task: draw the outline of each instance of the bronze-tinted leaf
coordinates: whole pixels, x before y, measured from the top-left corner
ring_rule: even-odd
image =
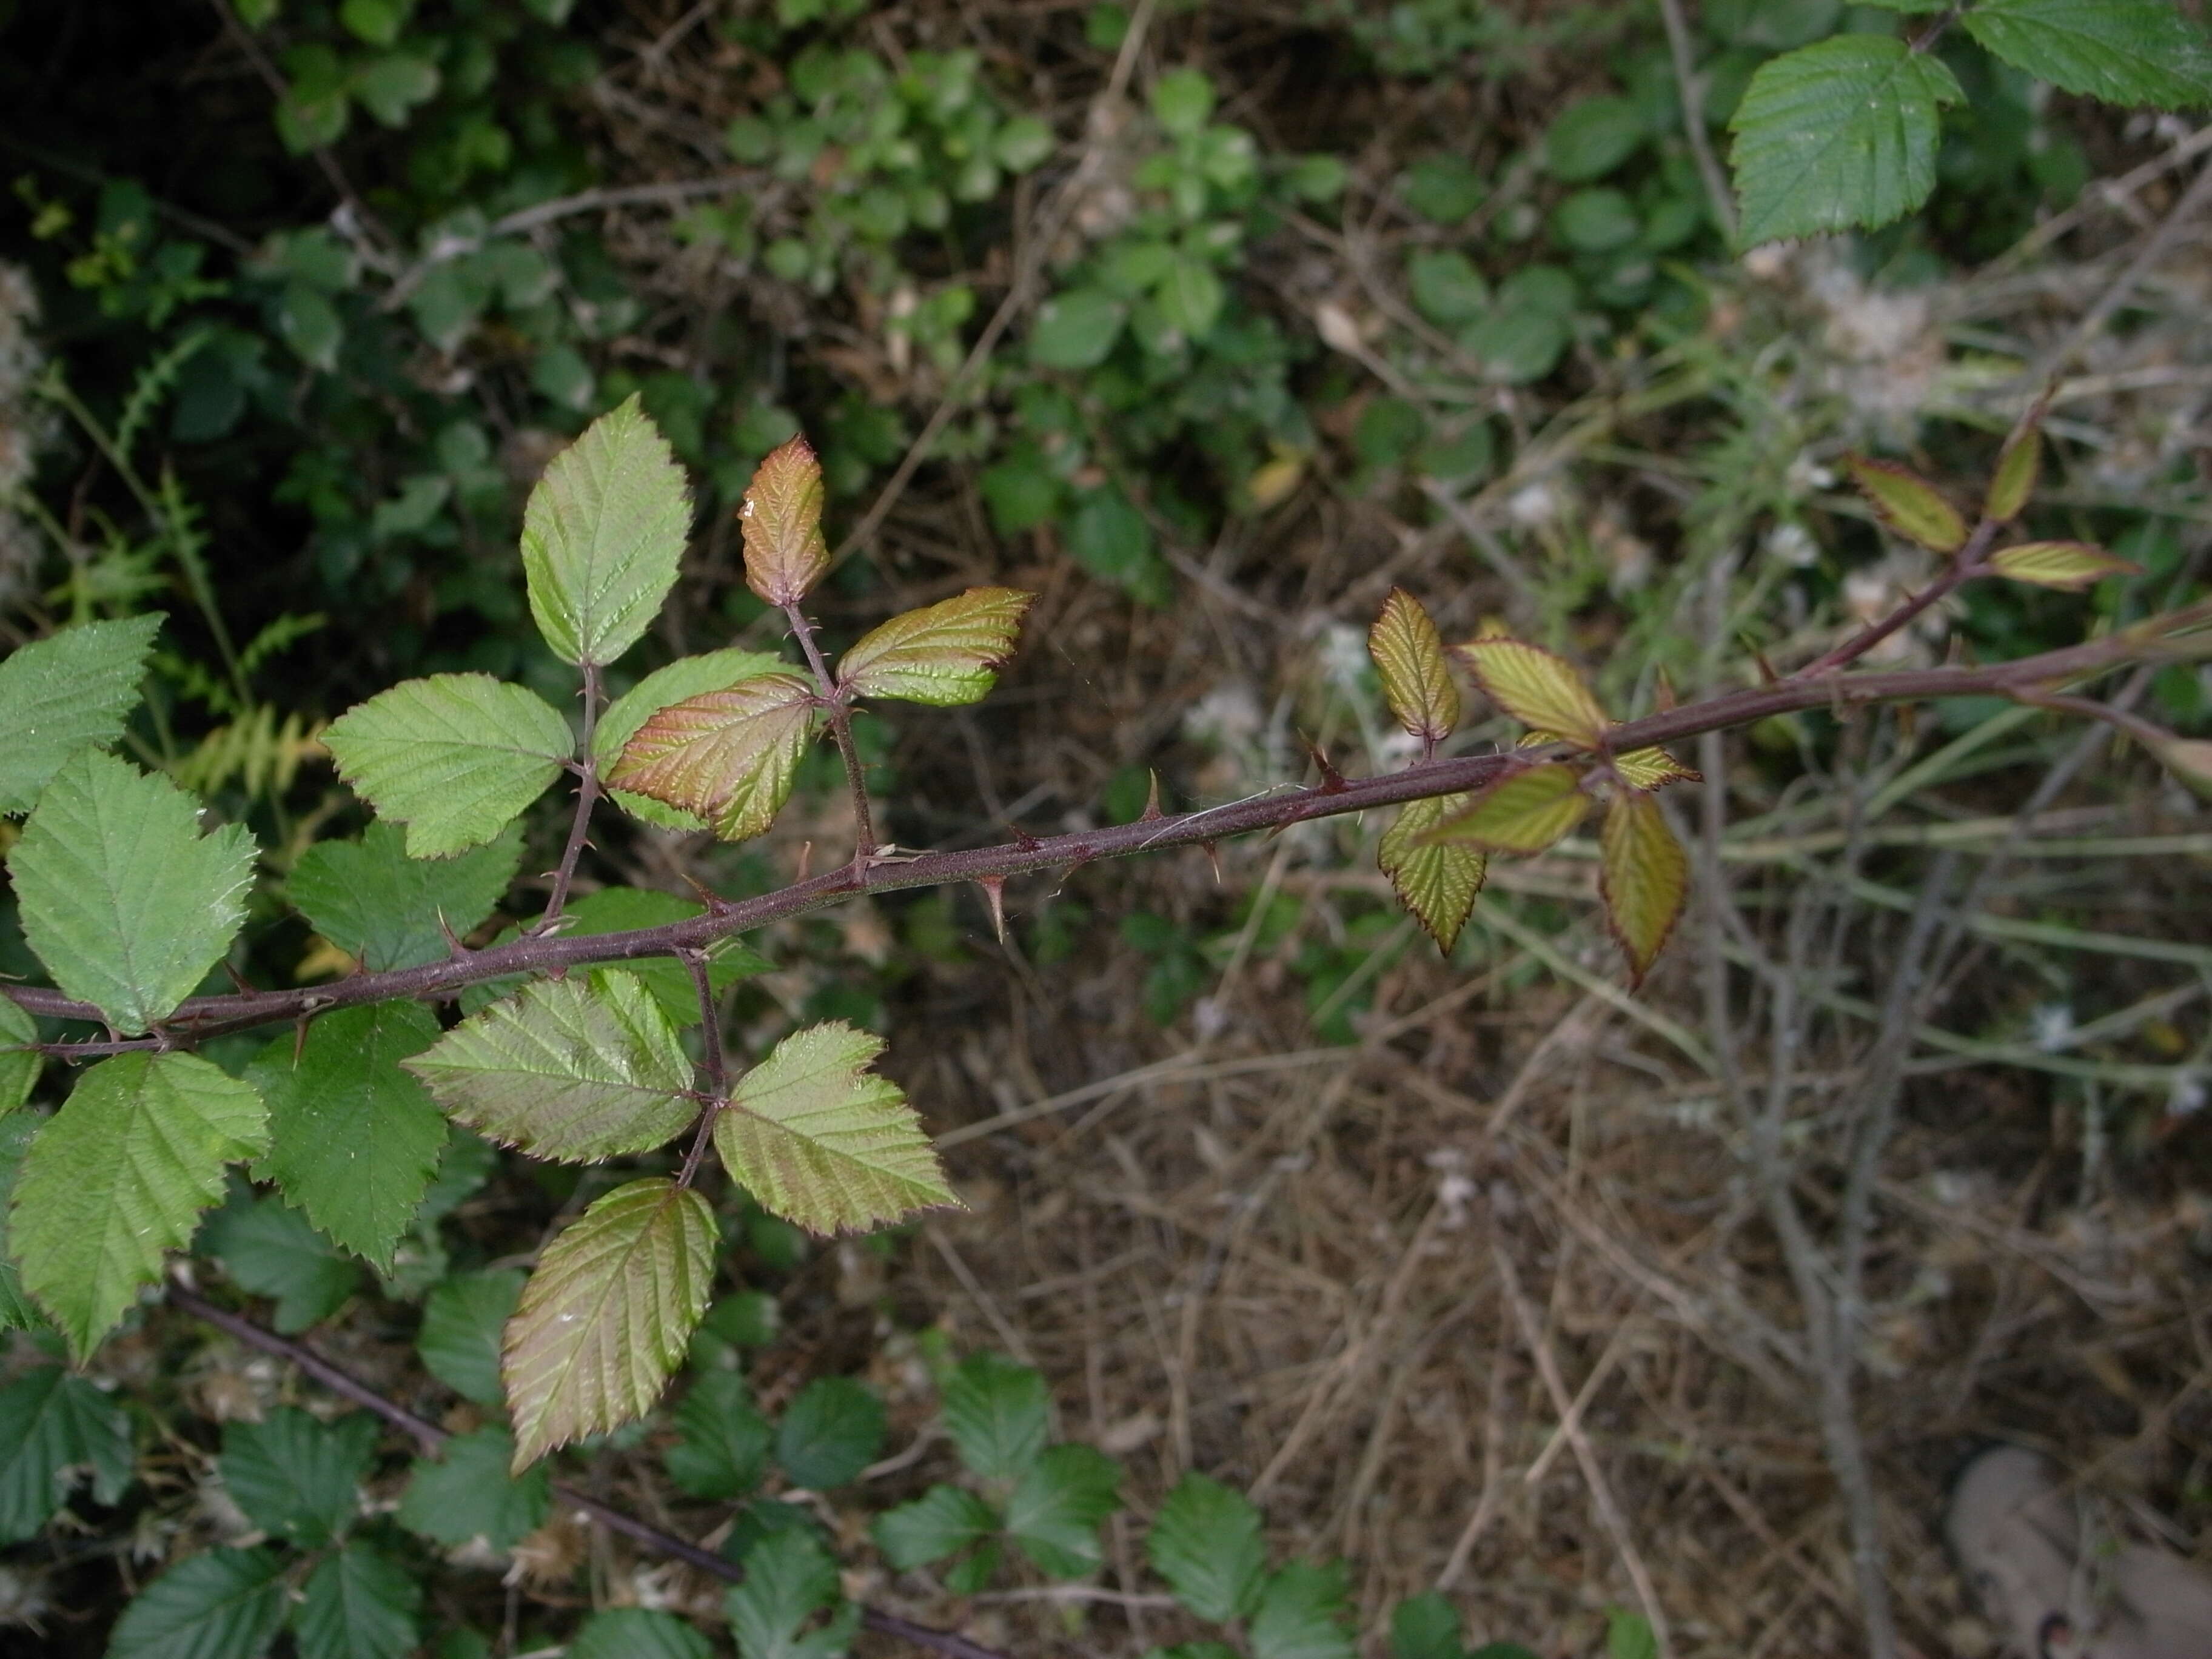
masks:
[[[763,601],[778,608],[798,604],[828,568],[829,550],[821,527],[824,495],[822,470],[812,448],[803,435],[796,435],[769,453],[757,470],[740,509],[747,585]]]
[[[1653,795],[1640,790],[1621,789],[1613,795],[1601,836],[1601,889],[1610,927],[1627,957],[1634,981],[1640,982],[1664,945],[1684,908],[1688,890],[1689,860]]]
[[[1955,553],[1967,540],[1968,529],[1961,515],[1929,483],[1900,464],[1855,455],[1846,460],[1847,470],[1884,523],[1899,534],[1936,552]]]
[[[1500,636],[1479,638],[1451,647],[1469,666],[1486,695],[1502,711],[1534,730],[1557,735],[1558,738],[1586,749],[1595,748],[1610,721],[1605,711],[1571,663],[1546,649],[1518,640]]]
[[[1432,745],[1449,733],[1458,722],[1461,708],[1459,692],[1450,676],[1439,634],[1426,610],[1410,593],[1394,586],[1370,631],[1368,644],[1393,713],[1407,732]]]
[[[1493,852],[1525,854],[1543,851],[1578,825],[1591,803],[1581,788],[1582,775],[1577,767],[1553,762],[1513,771],[1472,797],[1467,806],[1413,837],[1415,846],[1463,845]]]
[[[892,617],[869,632],[845,653],[839,664],[840,680],[860,696],[893,698],[935,706],[954,706],[980,701],[995,684],[995,668],[1012,653],[1021,619],[1036,596],[1012,587],[971,588],[954,598]]]
[[[1407,910],[1448,957],[1473,908],[1486,878],[1487,856],[1470,845],[1424,843],[1420,836],[1468,803],[1471,796],[1462,793],[1407,802],[1378,846],[1378,864]]]
[[[606,779],[610,786],[664,802],[705,818],[723,841],[741,841],[765,831],[785,800],[816,719],[813,686],[794,672],[781,672],[754,676],[724,690],[690,697],[658,710],[635,732]]]

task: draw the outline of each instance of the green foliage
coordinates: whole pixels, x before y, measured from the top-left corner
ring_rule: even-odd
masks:
[[[705,1500],[731,1501],[744,1496],[757,1485],[766,1464],[772,1433],[769,1422],[754,1406],[743,1377],[732,1371],[711,1370],[696,1378],[673,1415],[679,1438],[664,1455],[670,1477],[686,1492]]]
[[[604,774],[615,767],[630,740],[649,719],[668,707],[713,691],[725,690],[781,666],[781,659],[769,654],[732,648],[680,659],[653,672],[609,706],[594,730],[592,752]],[[702,826],[698,817],[641,794],[618,789],[611,793],[616,802],[632,815],[664,828],[696,829]]]
[[[693,1627],[671,1613],[637,1608],[618,1608],[593,1613],[584,1623],[567,1649],[568,1659],[710,1659],[713,1650],[707,1640]]]
[[[864,1384],[850,1377],[820,1377],[806,1385],[793,1401],[776,1428],[775,1460],[797,1486],[821,1492],[843,1485],[856,1478],[878,1455],[885,1426],[884,1409],[879,1398]]]
[[[2190,109],[2212,103],[2212,46],[2203,29],[2181,15],[2168,0],[1979,0],[1961,19],[1966,30],[1991,53],[2028,74],[2071,92],[2116,104]]]
[[[257,1528],[294,1546],[312,1548],[334,1540],[347,1531],[357,1511],[357,1489],[373,1462],[378,1431],[375,1419],[358,1412],[326,1425],[295,1407],[278,1407],[258,1422],[234,1422],[226,1426],[219,1466],[226,1491]]]
[[[386,823],[369,824],[359,842],[321,841],[307,849],[294,866],[287,887],[292,902],[325,939],[353,956],[370,972],[411,967],[442,959],[450,953],[450,939],[465,936],[489,916],[514,878],[523,853],[520,824],[510,824],[485,844],[452,858],[424,860],[406,855],[402,831]]]
[[[1352,1631],[1347,1626],[1347,1576],[1340,1562],[1324,1566],[1292,1561],[1268,1577],[1249,1622],[1249,1636],[1255,1659],[1352,1659],[1356,1651]]]
[[[748,1553],[746,1580],[726,1594],[725,1605],[741,1659],[830,1659],[845,1650],[859,1624],[860,1608],[842,1600],[836,1563],[810,1532],[792,1528],[769,1534]],[[812,1630],[805,1627],[825,1608],[831,1613],[827,1622]]]
[[[422,1587],[406,1565],[367,1544],[351,1540],[318,1562],[306,1580],[302,1597],[292,1612],[292,1623],[301,1659],[402,1659],[416,1650],[422,1638],[416,1615],[422,1599]]]
[[[510,1268],[453,1274],[433,1287],[425,1300],[422,1324],[416,1338],[417,1349],[425,1368],[465,1398],[488,1407],[499,1407],[504,1400],[500,1370],[502,1330],[520,1299],[526,1275]]]
[[[275,1196],[257,1199],[241,1186],[224,1206],[209,1216],[196,1241],[198,1250],[221,1261],[231,1281],[244,1291],[276,1299],[273,1321],[279,1332],[292,1334],[332,1315],[362,1285],[359,1264],[316,1230],[305,1215]]]
[[[943,1387],[945,1424],[966,1468],[986,1481],[1012,1481],[1032,1464],[1047,1442],[1050,1400],[1042,1378],[1035,1370],[988,1352],[963,1361]]]
[[[1200,1618],[1224,1622],[1249,1617],[1258,1609],[1265,1583],[1266,1555],[1258,1510],[1248,1499],[1195,1470],[1186,1474],[1162,1504],[1146,1539],[1147,1558],[1184,1607]]]
[[[0,1117],[0,1331],[32,1328],[43,1322],[43,1316],[24,1291],[14,1250],[9,1247],[8,1208],[25,1155],[41,1121],[39,1117],[13,1109]],[[0,1010],[13,1006],[0,1001]],[[0,1068],[0,1078],[7,1074]]]
[[[678,700],[652,713],[627,743],[608,780],[617,789],[643,796],[708,824],[725,842],[746,840],[765,831],[788,797],[800,759],[817,720],[812,685],[795,673],[748,674],[733,685]]]
[[[64,763],[85,749],[105,747],[120,735],[128,713],[139,699],[139,684],[154,638],[164,619],[156,613],[118,621],[89,623],[18,648],[0,663],[0,729],[9,735],[0,752],[0,813],[19,814],[28,810]]]
[[[1103,1561],[1097,1528],[1119,1506],[1120,1466],[1110,1458],[1087,1445],[1069,1444],[1048,1448],[1023,1473],[1007,1502],[1004,1528],[1008,1537],[1042,1572],[1069,1578],[1095,1570]]]
[[[38,1365],[26,1370],[0,1390],[0,1541],[12,1542],[33,1537],[63,1505],[87,1468],[90,1471],[92,1497],[99,1504],[113,1504],[134,1479],[134,1462],[130,1424],[118,1406],[91,1383],[55,1365]]]
[[[110,1023],[128,1034],[143,1033],[173,1011],[224,955],[242,921],[255,853],[251,832],[236,823],[203,837],[194,802],[166,780],[147,776],[121,760],[89,750],[61,766],[40,799],[8,860],[27,939],[64,991],[99,1006]]]
[[[550,1476],[542,1463],[511,1475],[515,1443],[505,1429],[487,1426],[447,1440],[436,1458],[416,1459],[395,1516],[401,1525],[435,1543],[455,1548],[479,1537],[493,1550],[505,1550],[544,1523],[550,1504]]]
[[[106,1650],[112,1659],[210,1659],[210,1656],[258,1655],[270,1643],[285,1621],[287,1603],[283,1558],[271,1549],[222,1549],[189,1558],[163,1573],[132,1600],[116,1623]]]

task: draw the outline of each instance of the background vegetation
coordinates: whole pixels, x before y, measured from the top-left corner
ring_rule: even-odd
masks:
[[[1918,33],[1921,8],[1808,0],[1704,0],[1672,40],[1662,8],[1528,0],[1097,4],[254,0],[157,9],[19,2],[0,14],[0,100],[14,202],[0,313],[0,626],[13,647],[69,622],[167,611],[131,753],[252,828],[279,878],[363,821],[317,739],[328,719],[404,676],[480,669],[566,699],[571,682],[530,624],[514,543],[526,488],[590,417],[636,392],[690,472],[702,507],[678,596],[612,690],[680,654],[781,637],[741,580],[733,508],[758,459],[802,426],[823,459],[836,568],[815,603],[830,643],[974,584],[1036,590],[1025,651],[987,704],[858,721],[888,839],[936,848],[1081,827],[1240,797],[1304,773],[1310,742],[1351,774],[1404,761],[1362,643],[1393,583],[1463,638],[1493,617],[1574,659],[1620,711],[1809,659],[1932,574],[1838,482],[1847,452],[1887,453],[1971,493],[2047,367],[2063,365],[2037,532],[2102,542],[2142,568],[2079,598],[1985,583],[1890,642],[1890,663],[2023,655],[2200,595],[2207,519],[2207,222],[2183,213],[2212,139],[2105,87],[2055,88],[1948,33],[1926,206],[1876,230],[1735,255],[1715,174],[1752,75],[1782,52]],[[1923,1653],[1987,1649],[1931,1538],[1944,1474],[1979,1433],[2063,1453],[2129,1524],[2195,1547],[2205,1525],[2206,912],[2202,811],[2142,756],[2033,708],[1963,704],[1860,720],[1790,716],[1693,757],[1725,805],[1700,850],[1716,902],[1632,1001],[1618,986],[1581,841],[1506,870],[1447,962],[1393,908],[1361,822],[1008,889],[1006,942],[973,891],[868,902],[757,935],[727,1024],[750,1053],[823,1018],[880,1031],[971,1213],[824,1244],[724,1194],[727,1264],[683,1394],[575,1465],[586,1494],[806,1591],[743,1613],[711,1579],[506,1481],[487,1346],[540,1242],[611,1183],[456,1139],[390,1270],[375,1273],[241,1182],[196,1244],[198,1292],[312,1344],[455,1439],[437,1470],[242,1339],[157,1304],[66,1381],[40,1335],[14,1337],[0,1448],[0,1644],[97,1653],[126,1594],[226,1547],[357,1616],[283,1636],[306,1652],[695,1652],[680,1613],[751,1658],[836,1647],[858,1599],[1017,1651],[1137,1651],[1222,1633],[1264,1659],[1369,1650],[1438,1659],[1498,1639],[1548,1652],[1837,1653],[1869,1639],[1854,1540],[1887,1550],[1898,1638]],[[826,746],[773,833],[742,847],[606,825],[585,866],[584,926],[623,927],[678,914],[692,882],[741,898],[842,850],[854,826]],[[1002,1515],[1051,1438],[1120,1462],[1096,1565],[1023,1547],[944,1564],[877,1516]],[[229,965],[249,983],[289,986],[352,972],[359,952],[272,912]],[[1208,1591],[1147,1542],[1170,1490],[1242,1551]],[[2185,735],[2212,728],[2212,684],[2169,666],[2117,694]],[[962,1427],[956,1401],[990,1392],[1028,1437],[996,1453]],[[567,826],[550,806],[510,851],[523,872],[550,869]],[[256,1494],[255,1462],[324,1470],[313,1491]],[[0,970],[38,978],[6,905]],[[267,1033],[209,1049],[242,1069]]]

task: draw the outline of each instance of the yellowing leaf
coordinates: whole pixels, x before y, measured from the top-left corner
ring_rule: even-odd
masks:
[[[1579,823],[1591,803],[1581,789],[1581,774],[1572,766],[1555,762],[1516,770],[1472,796],[1469,805],[1413,837],[1416,846],[1464,845],[1494,852],[1524,854],[1537,853],[1554,844]]]
[[[1689,860],[1653,796],[1640,790],[1622,789],[1613,798],[1601,836],[1601,890],[1612,929],[1628,959],[1634,981],[1640,981],[1662,949],[1684,908],[1688,890]]]
[[[2039,477],[2042,449],[2040,428],[2031,427],[2004,446],[1985,499],[1984,514],[1987,518],[2002,524],[2018,517],[2029,501]]]
[[[1700,781],[1702,775],[1683,765],[1661,748],[1646,748],[1615,756],[1613,760],[1613,770],[1626,783],[1638,789],[1655,790],[1676,781]]]
[[[1854,455],[1845,464],[1857,488],[1865,495],[1883,522],[1899,534],[1937,553],[1954,553],[1967,539],[1969,531],[1961,515],[1928,482],[1906,467],[1895,463]]]
[[[1586,749],[1596,747],[1610,720],[1573,666],[1548,650],[1509,637],[1483,637],[1452,647],[1470,667],[1486,695],[1501,710],[1533,729],[1557,734],[1560,739]]]
[[[869,632],[844,653],[839,666],[841,682],[860,696],[895,698],[940,707],[975,702],[988,694],[995,683],[994,669],[1012,654],[1022,618],[1036,596],[1012,587],[973,587],[950,599],[892,617]]]
[[[706,819],[721,840],[738,842],[763,833],[787,798],[814,722],[813,687],[794,672],[774,672],[754,676],[726,689],[684,699],[653,712],[628,743],[607,778],[609,785],[678,807]]]
[[[1409,732],[1432,745],[1455,727],[1462,710],[1458,690],[1449,672],[1439,634],[1425,609],[1409,593],[1394,586],[1370,631],[1368,644],[1393,713]]]
[[[512,1468],[517,1473],[551,1449],[639,1418],[651,1409],[684,1353],[706,1306],[713,1275],[717,1232],[712,1209],[698,1194],[658,1177],[626,1182],[599,1200],[545,1249],[503,1334],[501,1372],[517,1433]]]
[[[1448,956],[1473,908],[1486,878],[1486,854],[1468,845],[1423,843],[1419,837],[1469,802],[1470,795],[1462,793],[1408,802],[1380,842],[1377,863],[1407,909]]]
[[[726,1170],[768,1210],[819,1234],[890,1221],[916,1208],[957,1205],[919,1120],[895,1084],[865,1069],[884,1047],[880,1038],[831,1021],[787,1036],[740,1081],[716,1121],[714,1139]]]
[[[821,528],[823,498],[823,475],[812,449],[803,435],[796,435],[766,456],[757,471],[740,508],[746,578],[749,587],[768,604],[780,608],[799,603],[827,568],[829,552]]]
[[[2021,544],[1998,550],[1989,557],[1989,565],[1995,573],[2015,581],[2075,592],[2109,575],[2141,574],[2142,567],[2090,544],[2069,541],[2045,541]]]

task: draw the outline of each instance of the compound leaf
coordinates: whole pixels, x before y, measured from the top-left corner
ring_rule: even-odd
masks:
[[[805,436],[795,435],[763,458],[745,494],[740,514],[747,584],[754,593],[771,606],[781,608],[798,604],[827,568],[830,553],[820,526],[824,497],[822,468]]]
[[[1869,501],[1884,524],[1898,533],[1937,553],[1956,552],[1968,538],[1968,527],[1960,514],[1930,483],[1902,465],[1853,454],[1845,463],[1855,483]]]
[[[768,1211],[820,1234],[863,1228],[931,1206],[957,1206],[931,1143],[896,1084],[866,1070],[884,1046],[879,1038],[834,1020],[793,1034],[742,1079],[714,1126],[715,1145],[726,1169]]]
[[[634,974],[610,969],[592,975],[532,981],[514,996],[490,1005],[450,1030],[429,1050],[403,1062],[454,1118],[480,1133],[543,1158],[591,1162],[646,1150],[668,1140],[697,1114],[687,1095],[693,1074],[675,1028]]]
[[[1407,732],[1431,745],[1449,734],[1458,722],[1462,708],[1458,690],[1449,674],[1441,638],[1429,613],[1412,594],[1394,586],[1369,635],[1368,647],[1393,713]]]
[[[34,1536],[66,1500],[81,1469],[90,1468],[95,1500],[112,1504],[130,1484],[135,1469],[130,1422],[116,1402],[90,1382],[52,1364],[33,1367],[0,1389],[0,1542],[13,1542]]]
[[[1260,1512],[1249,1500],[1195,1470],[1186,1474],[1163,1503],[1147,1539],[1147,1558],[1182,1603],[1199,1618],[1224,1622],[1249,1616],[1256,1608],[1263,1583],[1265,1550]]]
[[[657,1176],[629,1182],[599,1199],[544,1249],[505,1333],[501,1370],[519,1437],[514,1462],[519,1470],[553,1448],[635,1419],[652,1408],[668,1377],[682,1362],[691,1334],[706,1307],[719,1238],[712,1209],[699,1194]]]
[[[1689,883],[1689,860],[1653,795],[1626,787],[1615,793],[1601,830],[1600,886],[1610,926],[1629,961],[1634,981],[1640,981],[1659,953],[1685,907]]]
[[[569,663],[603,665],[615,660],[642,635],[675,581],[692,519],[685,475],[635,393],[592,423],[576,442],[555,458],[529,495],[521,538],[521,550],[532,617],[553,653]]]
[[[443,959],[451,952],[447,935],[465,936],[489,916],[517,874],[523,850],[520,825],[511,823],[485,844],[451,859],[418,859],[406,855],[404,832],[390,823],[371,823],[359,842],[328,841],[316,843],[301,855],[288,881],[290,900],[324,939],[358,959],[363,969],[374,972],[416,966]]]
[[[813,1380],[796,1395],[778,1425],[775,1459],[796,1486],[812,1491],[826,1491],[854,1480],[877,1457],[885,1430],[885,1409],[877,1394],[851,1376],[829,1376]]]
[[[271,1549],[216,1549],[183,1561],[154,1580],[124,1610],[110,1634],[106,1659],[253,1659],[268,1647],[285,1622],[288,1601],[283,1578],[283,1558]]]
[[[1352,1633],[1346,1626],[1346,1569],[1340,1561],[1322,1565],[1293,1561],[1269,1577],[1250,1622],[1249,1635],[1255,1659],[1355,1659],[1356,1649]]]
[[[567,1650],[566,1659],[713,1659],[713,1648],[695,1627],[672,1613],[637,1607],[624,1607],[598,1612],[586,1620]]]
[[[345,780],[386,818],[404,823],[406,852],[414,858],[443,857],[490,841],[550,786],[574,750],[574,738],[563,717],[531,690],[479,673],[453,673],[405,681],[350,709],[322,734]]]
[[[425,1368],[465,1398],[495,1408],[502,1403],[501,1360],[502,1331],[520,1298],[526,1275],[516,1269],[495,1269],[451,1275],[434,1288],[427,1297],[416,1345]]]
[[[670,705],[711,691],[725,690],[751,678],[784,667],[781,658],[768,653],[731,648],[680,659],[647,676],[601,714],[593,731],[592,752],[603,776],[617,766],[625,746],[648,719]],[[696,831],[707,827],[696,815],[633,792],[613,788],[610,796],[627,812],[660,828]]]
[[[404,1659],[417,1648],[422,1638],[416,1616],[422,1599],[420,1583],[404,1565],[366,1545],[354,1541],[321,1560],[307,1579],[303,1598],[291,1612],[301,1659]]]
[[[378,1431],[376,1419],[364,1413],[353,1413],[327,1425],[297,1407],[276,1407],[259,1422],[234,1421],[226,1425],[219,1465],[225,1489],[254,1525],[297,1547],[317,1548],[343,1534],[359,1511],[359,1486],[373,1462]]]
[[[198,831],[198,803],[166,779],[146,775],[125,760],[89,750],[63,764],[40,797],[9,859],[25,938],[65,993],[98,1006],[109,1023],[127,1034],[143,1033],[176,1008],[224,954],[242,922],[256,849],[249,830],[234,823],[204,837]]]
[[[860,696],[893,698],[941,708],[974,702],[986,696],[996,683],[995,669],[1012,653],[1022,618],[1036,596],[1018,589],[980,586],[932,605],[893,617],[866,634],[844,653],[839,663],[839,681]]]
[[[999,1517],[988,1503],[972,1492],[939,1483],[930,1487],[921,1498],[879,1513],[872,1522],[872,1534],[889,1564],[897,1571],[908,1571],[942,1560],[991,1537],[998,1528]]]
[[[104,747],[120,735],[129,710],[137,703],[147,656],[164,618],[157,613],[121,620],[88,623],[21,647],[0,662],[0,730],[8,735],[0,747],[0,815],[27,811],[62,765],[83,749]]]
[[[1494,852],[1524,854],[1544,851],[1579,824],[1591,802],[1582,791],[1580,772],[1570,765],[1553,762],[1516,770],[1472,796],[1469,805],[1414,838],[1419,844],[1468,845]]]
[[[675,702],[655,711],[629,741],[607,780],[612,787],[670,805],[707,822],[723,841],[741,841],[764,832],[786,799],[815,720],[813,686],[794,672],[781,672],[752,676],[732,686]]]
[[[264,1049],[246,1074],[269,1105],[270,1146],[255,1174],[275,1182],[324,1233],[387,1273],[395,1251],[435,1172],[447,1135],[447,1121],[422,1084],[400,1064],[431,1047],[440,1036],[436,1017],[421,1004],[392,1000],[336,1010],[318,1018],[301,1040],[280,1036]]]
[[[82,1362],[134,1300],[138,1288],[158,1279],[164,1251],[187,1243],[199,1212],[221,1192],[225,1164],[258,1155],[266,1146],[266,1111],[258,1091],[194,1055],[134,1051],[106,1060],[87,1070],[63,1109],[41,1126],[25,1158],[13,1198],[11,1231],[25,1285],[61,1329],[75,1358]]]
[[[312,1326],[335,1311],[361,1284],[359,1263],[328,1241],[301,1212],[273,1196],[258,1200],[241,1184],[231,1201],[209,1217],[195,1247],[198,1254],[219,1258],[233,1282],[247,1293],[275,1298],[274,1323],[280,1333],[290,1334]]]
[[[758,1483],[766,1462],[772,1434],[768,1421],[752,1403],[744,1376],[735,1370],[716,1370],[698,1376],[673,1414],[680,1438],[664,1455],[670,1477],[687,1493],[703,1499],[728,1503],[745,1495]]]
[[[1900,40],[1852,33],[1784,53],[1765,63],[1753,77],[1729,124],[1736,139],[1731,157],[1741,200],[1741,246],[1887,223],[1918,207],[1934,188],[1942,108],[1965,97],[1953,72],[1934,55],[1911,52]]]
[[[2045,541],[2020,544],[1990,554],[1988,563],[1994,573],[2018,582],[2076,592],[2108,576],[2142,574],[2143,567],[2091,544],[2070,541]]]
[[[538,1466],[516,1475],[509,1474],[514,1443],[505,1428],[489,1426],[447,1439],[436,1459],[416,1459],[395,1516],[401,1526],[447,1547],[461,1547],[479,1537],[494,1551],[504,1551],[544,1523],[550,1505],[550,1477],[546,1468]]]
[[[1962,19],[1967,30],[1985,49],[2015,68],[2069,92],[2124,106],[2191,108],[2212,103],[2212,46],[2203,29],[2183,15],[2170,0],[1980,0]]]
[[[769,1534],[747,1553],[745,1580],[726,1593],[725,1605],[741,1659],[830,1659],[844,1651],[859,1626],[860,1607],[842,1600],[837,1565],[811,1532],[796,1528]],[[820,1609],[834,1609],[825,1626],[801,1633]]]
[[[1018,1479],[1046,1446],[1051,1398],[1042,1376],[1034,1369],[996,1354],[981,1353],[963,1361],[946,1381],[943,1392],[944,1419],[963,1462],[979,1480],[1010,1481]]]
[[[1482,638],[1452,647],[1469,666],[1486,695],[1499,709],[1528,726],[1586,749],[1595,747],[1610,720],[1571,664],[1544,648],[1502,635]]]
[[[1403,905],[1447,956],[1450,953],[1484,884],[1488,860],[1483,852],[1467,844],[1425,842],[1421,837],[1470,802],[1470,794],[1460,793],[1408,801],[1378,843],[1378,864]]]
[[[1098,1525],[1119,1506],[1120,1466],[1111,1458],[1089,1445],[1068,1444],[1048,1448],[1022,1477],[1009,1498],[1005,1524],[1006,1534],[1040,1570],[1054,1577],[1074,1578],[1098,1568],[1103,1558],[1097,1534]]]

